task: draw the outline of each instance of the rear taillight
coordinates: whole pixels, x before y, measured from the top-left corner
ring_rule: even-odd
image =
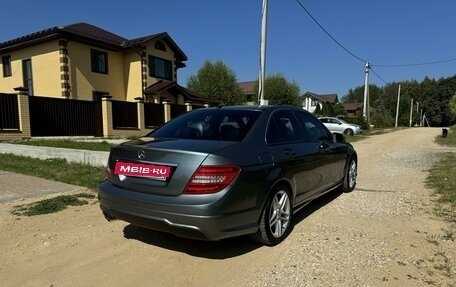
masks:
[[[240,171],[240,167],[233,165],[226,166],[200,166],[194,174],[188,184],[183,193],[190,194],[207,194],[219,192],[225,188],[236,179]]]
[[[109,167],[107,167],[106,170],[105,175],[105,179],[111,182],[112,180],[112,175],[111,171]]]
[[[109,159],[108,162],[106,166],[105,175],[105,179],[111,182],[112,180],[112,171],[109,165]]]

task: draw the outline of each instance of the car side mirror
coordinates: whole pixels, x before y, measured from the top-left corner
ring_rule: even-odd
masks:
[[[344,134],[342,133],[333,133],[333,141],[339,143],[344,143],[346,142],[346,138]]]

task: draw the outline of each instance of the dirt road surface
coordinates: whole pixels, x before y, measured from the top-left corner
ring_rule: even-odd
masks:
[[[376,136],[353,144],[359,153],[359,172],[357,188],[351,193],[343,194],[335,192],[314,202],[296,216],[294,231],[283,243],[275,247],[261,246],[244,237],[216,242],[203,242],[184,239],[161,233],[138,228],[121,221],[108,223],[102,216],[96,201],[89,205],[73,207],[55,214],[30,217],[15,216],[10,213],[12,206],[29,202],[37,198],[0,204],[0,286],[238,286],[456,286],[456,243],[448,238],[452,233],[450,225],[435,216],[432,192],[425,187],[427,171],[442,152],[455,150],[438,146],[433,141],[441,129],[425,128],[413,128]]]

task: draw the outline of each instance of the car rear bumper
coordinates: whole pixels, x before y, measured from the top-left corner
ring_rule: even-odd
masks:
[[[105,181],[100,185],[98,194],[100,207],[104,215],[108,220],[119,219],[141,227],[171,233],[177,236],[188,238],[203,240],[216,240],[248,234],[255,233],[258,228],[258,220],[260,212],[257,208],[238,209],[233,211],[232,208],[228,213],[228,208],[224,208],[224,202],[232,202],[223,198],[224,196],[214,197],[212,201],[205,200],[192,202],[190,205],[187,200],[183,200],[178,197],[173,197],[153,196],[146,194],[126,190],[113,185],[109,182]],[[162,202],[160,198],[166,198]]]

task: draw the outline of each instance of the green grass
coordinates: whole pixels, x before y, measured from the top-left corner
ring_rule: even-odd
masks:
[[[44,160],[10,154],[0,154],[0,169],[39,177],[85,187],[95,190],[103,179],[105,175],[105,167],[97,167],[76,163],[70,163],[63,159],[48,159]]]
[[[69,206],[79,206],[84,205],[89,203],[88,199],[94,199],[96,195],[87,193],[80,193],[73,195],[63,195],[48,199],[38,201],[30,204],[18,205],[13,207],[12,214],[19,216],[30,216],[46,214],[54,213],[63,210]]]
[[[444,138],[441,135],[436,138],[436,142],[441,145],[448,146],[456,147],[456,126],[450,127],[448,137]]]
[[[30,140],[26,140],[11,142],[17,144],[37,146],[55,147],[62,148],[81,149],[85,150],[102,151],[110,151],[110,148],[115,144],[111,144],[104,140],[100,142],[86,141],[66,140],[68,139],[61,140],[51,139],[53,140],[37,139]]]
[[[427,181],[427,186],[435,190],[435,193],[438,197],[437,203],[439,203],[436,209],[437,214],[443,217],[448,221],[456,223],[456,153],[444,153],[437,163],[430,169]]]
[[[456,223],[456,153],[444,153],[440,158],[436,164],[430,169],[427,181],[427,186],[435,190],[435,193],[438,198],[437,202],[436,213],[451,222]],[[436,138],[436,142],[442,145],[456,147],[456,126],[453,126],[446,139],[439,136]]]

